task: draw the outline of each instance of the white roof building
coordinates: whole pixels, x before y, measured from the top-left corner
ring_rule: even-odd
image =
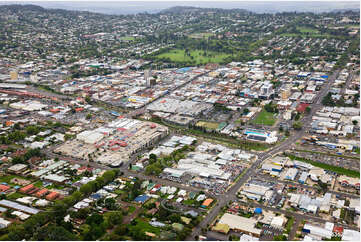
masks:
[[[8,227],[11,223],[11,222],[0,217],[0,228],[4,228]]]
[[[342,241],[360,241],[360,232],[358,231],[346,229],[344,229],[342,237]]]

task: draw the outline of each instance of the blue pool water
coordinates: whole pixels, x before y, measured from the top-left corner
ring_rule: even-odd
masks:
[[[251,134],[260,135],[261,136],[265,136],[263,135],[269,136],[269,134],[262,133],[251,131],[245,131],[245,133],[246,135]]]

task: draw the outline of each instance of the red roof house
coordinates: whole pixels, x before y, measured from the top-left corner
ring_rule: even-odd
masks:
[[[6,185],[0,184],[0,191],[3,192],[4,192],[10,189],[10,187]]]
[[[42,189],[35,194],[35,196],[40,197],[38,198],[42,197],[48,193],[48,190],[44,188],[45,189]]]
[[[301,103],[297,106],[296,110],[301,113],[305,112],[306,108],[310,105],[305,103]]]
[[[19,191],[23,193],[27,193],[34,189],[35,188],[33,184],[30,184],[26,186],[19,189]]]
[[[54,200],[55,199],[60,195],[56,192],[53,192],[49,193],[46,197],[47,200]]]

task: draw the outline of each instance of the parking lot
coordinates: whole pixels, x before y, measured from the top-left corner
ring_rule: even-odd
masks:
[[[359,171],[360,169],[360,163],[359,161],[354,159],[341,157],[333,156],[329,156],[322,154],[306,152],[296,151],[291,152],[296,156],[301,157],[315,161],[335,166],[342,167],[348,169]]]

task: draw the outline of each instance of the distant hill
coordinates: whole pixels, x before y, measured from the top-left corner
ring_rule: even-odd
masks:
[[[170,7],[159,12],[162,13],[169,13],[178,14],[196,12],[215,11],[220,11],[224,12],[235,11],[242,13],[249,13],[249,11],[242,9],[230,9],[212,8],[203,8],[188,6],[176,6],[174,7]]]
[[[3,9],[13,11],[22,11],[26,10],[31,11],[43,11],[47,10],[42,7],[37,5],[27,4],[24,5],[20,4],[12,4],[10,5],[0,5],[0,8]]]
[[[354,9],[348,8],[350,9],[336,9],[331,11],[331,13],[338,13],[353,12],[360,12],[360,9]]]

